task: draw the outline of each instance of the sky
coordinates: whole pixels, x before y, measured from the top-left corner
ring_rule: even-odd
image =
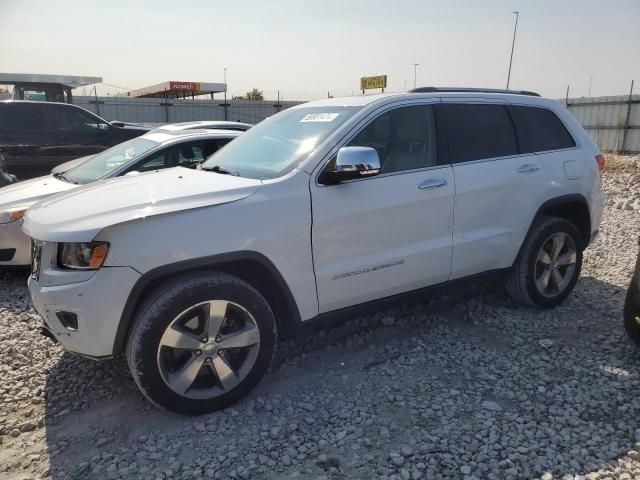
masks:
[[[237,0],[222,2],[214,0],[83,0],[0,0],[0,72],[101,76],[107,84],[97,85],[98,95],[113,94],[170,80],[210,82],[222,82],[226,67],[229,95],[240,95],[255,87],[263,91],[266,98],[276,98],[278,90],[286,101],[358,94],[360,76],[388,75],[388,91],[401,91],[414,86],[414,63],[418,63],[417,86],[464,86],[505,88],[516,12],[520,11],[510,84],[510,88],[536,91],[547,97],[564,98],[568,84],[571,97],[587,96],[591,75],[591,96],[628,94],[631,80],[635,79],[640,94],[640,0],[310,0]]]

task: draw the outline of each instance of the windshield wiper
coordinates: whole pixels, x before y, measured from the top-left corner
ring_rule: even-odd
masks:
[[[211,167],[207,167],[201,166],[201,169],[207,171],[212,171],[216,173],[236,176],[240,176],[240,173],[236,171],[230,170],[226,168],[219,165],[216,165]]]
[[[59,179],[66,182],[74,184],[78,184],[78,182],[72,180],[65,176],[63,172],[59,172],[54,174],[53,173],[54,178]]]

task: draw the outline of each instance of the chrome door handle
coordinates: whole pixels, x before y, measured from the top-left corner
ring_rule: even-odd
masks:
[[[440,187],[444,186],[448,183],[445,179],[429,179],[418,185],[419,190],[420,189],[424,189]]]
[[[524,164],[519,167],[517,171],[520,173],[525,173],[534,172],[540,169],[539,168],[539,167],[533,164]]]

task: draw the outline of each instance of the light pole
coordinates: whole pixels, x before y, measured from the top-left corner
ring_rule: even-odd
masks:
[[[412,63],[412,64],[414,68],[414,88],[416,88],[417,84],[417,66],[421,65],[417,63]]]
[[[509,64],[508,73],[507,83],[506,88],[509,89],[510,80],[510,76],[512,64],[516,35],[517,31],[517,27],[519,15],[519,11],[514,11],[515,17],[516,15],[515,21],[514,32],[513,34],[512,45]]]
[[[228,120],[228,115],[227,94],[227,68],[224,68],[224,105],[225,121]]]
[[[594,77],[594,75],[590,75],[589,78],[588,99],[589,98],[591,97],[591,93],[592,81]]]

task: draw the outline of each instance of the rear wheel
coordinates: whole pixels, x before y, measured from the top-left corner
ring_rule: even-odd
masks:
[[[582,240],[578,231],[574,224],[564,219],[555,217],[542,217],[536,221],[526,240],[512,271],[507,279],[506,288],[512,298],[522,303],[547,308],[555,307],[563,301],[572,291],[578,279],[582,263]]]
[[[274,353],[276,341],[275,321],[268,303],[254,288],[239,278],[223,273],[203,273],[193,277],[179,279],[159,290],[141,307],[127,345],[127,359],[134,379],[141,390],[153,403],[172,411],[187,414],[200,414],[226,407],[249,393],[260,381],[267,369]]]

